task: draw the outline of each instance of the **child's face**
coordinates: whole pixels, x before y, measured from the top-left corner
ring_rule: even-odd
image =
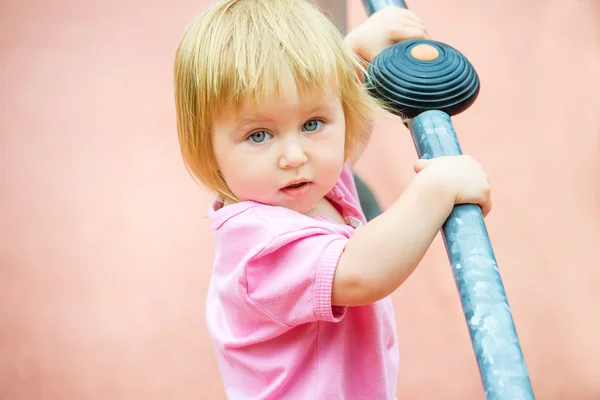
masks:
[[[223,177],[234,194],[240,201],[251,200],[266,204],[286,207],[301,213],[308,213],[335,185],[343,169],[345,138],[345,119],[340,97],[334,85],[299,96],[294,80],[290,77],[282,81],[281,97],[275,95],[266,97],[262,103],[244,102],[238,113],[225,111],[215,122],[213,129],[213,143],[216,159]],[[289,184],[304,183],[299,188],[290,188]]]

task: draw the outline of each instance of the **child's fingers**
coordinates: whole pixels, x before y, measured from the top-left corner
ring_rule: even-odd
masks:
[[[389,30],[388,35],[388,39],[392,42],[397,42],[408,39],[428,37],[425,23],[412,11],[395,6],[387,6],[375,13],[372,18],[372,21],[377,21],[378,26],[387,26]],[[407,34],[403,32],[409,28],[414,28],[416,31]],[[417,31],[421,32],[420,34],[415,32]]]
[[[390,15],[390,20],[396,24],[401,24],[407,26],[411,26],[421,30],[426,31],[426,25],[423,20],[410,10],[401,9],[397,9],[396,15]]]
[[[418,159],[414,164],[414,169],[416,173],[418,173],[429,166],[433,161],[434,160],[428,159]]]
[[[488,198],[487,202],[482,205],[481,208],[483,216],[485,217],[488,215],[492,208],[492,203],[491,198]]]
[[[412,20],[416,22],[423,23],[423,21],[416,13],[411,10],[396,6],[392,5],[387,5],[389,6],[384,7],[375,13],[374,15],[380,15],[385,18],[391,18],[398,19],[403,18]]]
[[[424,21],[414,12],[410,10],[405,9],[403,12],[404,14],[407,18],[424,25]]]
[[[425,30],[413,27],[402,26],[395,28],[391,32],[391,36],[390,38],[392,43],[394,43],[406,40],[415,39],[422,39],[429,38],[429,36]]]
[[[400,24],[406,27],[410,27],[424,31],[428,30],[424,23],[421,22],[417,20],[409,19],[405,18],[395,23]]]

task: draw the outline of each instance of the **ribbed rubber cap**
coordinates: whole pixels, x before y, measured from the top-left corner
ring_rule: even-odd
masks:
[[[445,44],[429,40],[411,40],[402,42],[388,48],[379,54],[368,66],[366,84],[371,95],[384,101],[395,114],[411,119],[425,111],[432,110],[441,110],[452,116],[466,110],[475,100],[479,92],[479,80],[476,72],[468,60],[459,52],[450,46]],[[415,59],[410,53],[414,47],[423,44],[431,46],[438,50],[440,56],[430,61],[423,61]]]

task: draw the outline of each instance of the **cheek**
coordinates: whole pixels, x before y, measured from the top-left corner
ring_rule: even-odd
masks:
[[[246,162],[240,152],[236,152],[236,147],[224,141],[215,140],[214,145],[214,152],[218,167],[221,174],[231,190],[235,192],[235,188],[240,178],[240,172],[246,170],[242,167]]]
[[[260,193],[270,182],[268,178],[269,174],[268,161],[266,156],[262,157],[258,155],[239,148],[234,148],[228,155],[222,166],[222,173],[227,183],[236,196],[242,198],[255,197],[255,193]]]
[[[345,132],[343,130],[343,124],[341,129],[339,126],[332,134],[326,142],[317,144],[316,149],[318,155],[313,159],[314,162],[319,164],[318,167],[320,171],[330,177],[334,175],[339,175],[343,167],[344,161]]]

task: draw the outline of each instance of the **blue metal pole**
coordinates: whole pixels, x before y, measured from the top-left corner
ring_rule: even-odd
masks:
[[[363,1],[367,10],[367,13],[370,15],[380,9],[386,7],[384,6],[392,5],[407,9],[408,8],[403,0],[371,0],[367,1]]]
[[[487,399],[509,400],[534,399],[533,394],[514,324],[511,312],[480,208],[475,205],[456,205],[443,227],[442,233],[474,349]],[[418,154],[422,158],[428,158],[462,154],[456,135],[448,114],[441,111],[432,110],[421,113],[409,123]]]
[[[481,211],[477,205],[456,205],[442,228],[442,234],[460,298],[484,388],[486,399],[491,400],[526,400],[535,399],[509,305]],[[475,101],[479,91],[479,81],[475,70],[465,57],[453,48],[445,44],[429,40],[413,40],[399,43],[387,49],[374,59],[368,68],[367,85],[371,94],[386,103],[393,112],[403,117],[410,130],[419,158],[428,158],[463,154],[450,118],[466,109]],[[402,0],[363,0],[370,15],[388,4],[406,8]],[[412,50],[419,44],[435,48],[439,55],[433,59],[420,60],[413,57]]]

